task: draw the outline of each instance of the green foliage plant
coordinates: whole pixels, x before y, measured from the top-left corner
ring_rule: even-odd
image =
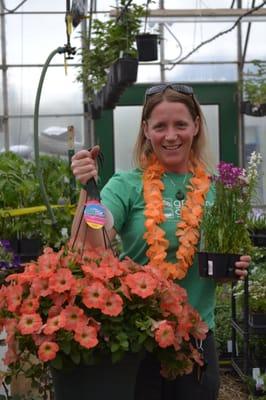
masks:
[[[246,100],[255,105],[259,105],[265,103],[266,103],[266,63],[258,60],[253,60],[253,70],[249,70],[244,74],[243,87],[244,96]]]
[[[78,72],[77,81],[84,83],[85,93],[90,101],[94,92],[98,92],[107,81],[107,73],[109,68],[123,53],[137,58],[137,52],[135,42],[135,36],[139,31],[141,24],[141,17],[144,16],[144,7],[133,3],[128,6],[124,13],[125,6],[128,1],[124,0],[120,0],[120,6],[118,12],[119,17],[103,21],[99,19],[93,18],[91,22],[91,36],[88,34],[83,38],[84,44],[81,50],[81,66]]]
[[[10,210],[32,207],[43,205],[43,201],[41,195],[34,162],[30,160],[25,160],[21,157],[11,152],[5,152],[0,155],[0,205],[1,239],[10,239],[20,237],[29,238],[40,237],[43,243],[54,247],[61,247],[69,236],[71,223],[73,218],[69,206],[70,202],[69,197],[69,184],[70,172],[67,160],[47,155],[42,155],[40,160],[43,173],[43,177],[49,200],[52,205],[64,205],[67,207],[55,208],[55,214],[57,222],[56,226],[53,226],[48,216],[47,212],[42,212],[27,214],[16,217],[10,217]]]
[[[202,251],[213,253],[250,254],[252,247],[248,226],[248,221],[252,206],[252,200],[256,190],[258,175],[257,168],[261,161],[261,155],[255,152],[251,154],[247,170],[237,167],[230,163],[220,162],[218,166],[218,175],[212,176],[212,182],[215,193],[215,199],[213,204],[207,204],[205,208],[202,223],[203,236],[201,246]]]

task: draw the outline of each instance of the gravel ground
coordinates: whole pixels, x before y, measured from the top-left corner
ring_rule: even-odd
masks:
[[[232,371],[228,372],[221,371],[221,385],[219,397],[219,400],[248,400],[248,391],[246,386],[240,378],[233,372]]]

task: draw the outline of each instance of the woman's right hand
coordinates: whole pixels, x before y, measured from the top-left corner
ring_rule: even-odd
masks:
[[[97,162],[96,160],[101,148],[97,145],[90,150],[80,150],[72,157],[71,162],[71,168],[74,175],[76,179],[80,181],[81,184],[86,184],[93,176],[97,180],[98,173]]]

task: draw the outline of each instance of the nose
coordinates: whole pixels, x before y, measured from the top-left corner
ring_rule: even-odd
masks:
[[[177,135],[177,130],[173,127],[169,127],[167,130],[165,138],[168,141],[174,141],[177,139],[178,133]]]

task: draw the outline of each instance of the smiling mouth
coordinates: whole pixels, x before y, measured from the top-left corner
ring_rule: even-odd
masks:
[[[162,147],[166,150],[173,151],[177,150],[183,145],[179,144],[178,145],[172,146],[167,146],[163,145]]]

